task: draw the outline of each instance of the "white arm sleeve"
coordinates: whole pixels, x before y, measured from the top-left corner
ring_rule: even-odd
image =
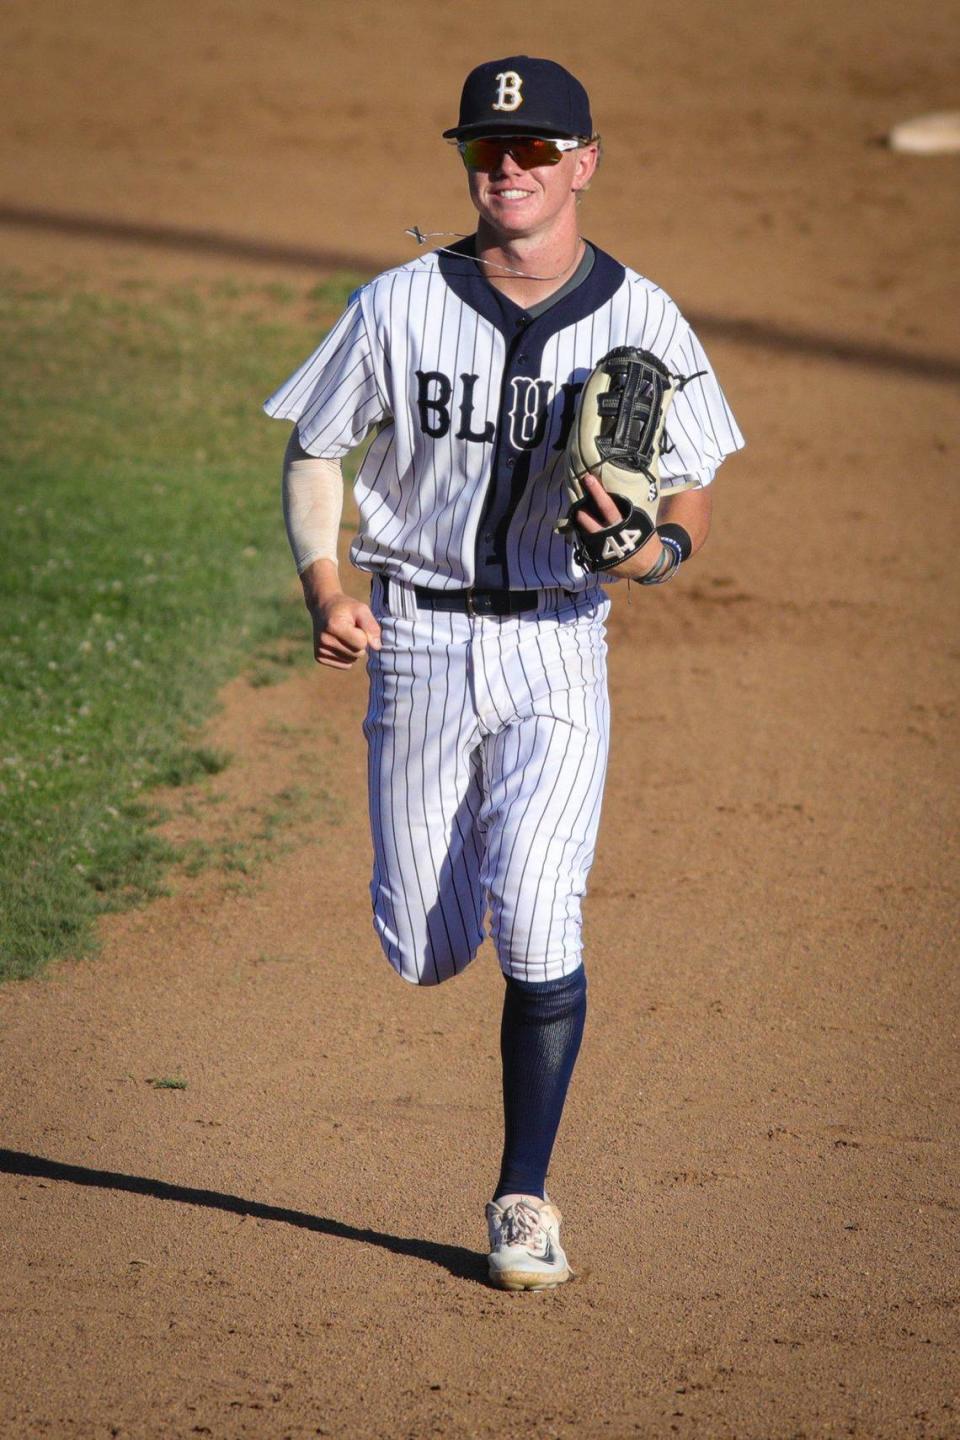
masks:
[[[282,488],[283,513],[289,542],[299,575],[316,559],[331,559],[336,565],[339,530],[343,500],[343,481],[340,460],[314,457],[301,448],[298,430],[294,425],[284,458]]]

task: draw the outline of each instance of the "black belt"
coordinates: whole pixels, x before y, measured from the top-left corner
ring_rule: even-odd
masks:
[[[505,616],[524,613],[537,608],[540,603],[541,592],[536,590],[513,591],[492,589],[438,590],[415,586],[414,593],[418,607],[436,611],[465,613],[469,615],[488,615]],[[389,609],[389,583],[387,577],[381,577],[384,602]]]

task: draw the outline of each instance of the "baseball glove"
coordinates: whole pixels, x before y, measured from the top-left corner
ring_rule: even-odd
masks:
[[[572,540],[577,561],[587,570],[605,571],[623,563],[645,543],[654,531],[660,496],[660,457],[670,447],[664,444],[664,429],[668,410],[676,394],[695,377],[675,376],[656,355],[635,347],[621,346],[602,357],[583,387],[561,465],[570,507],[556,529]],[[621,513],[620,521],[610,526],[596,510],[581,481],[588,472],[600,480]],[[606,528],[592,534],[582,529],[575,519],[584,510]],[[671,486],[671,492],[692,487],[692,483]]]

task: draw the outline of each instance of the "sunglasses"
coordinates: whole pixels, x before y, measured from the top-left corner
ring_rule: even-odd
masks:
[[[530,135],[528,136],[483,137],[457,141],[457,147],[467,169],[489,172],[498,168],[505,154],[509,153],[519,167],[525,171],[542,166],[552,166],[559,163],[564,153],[581,147],[583,142],[578,139],[556,139]]]

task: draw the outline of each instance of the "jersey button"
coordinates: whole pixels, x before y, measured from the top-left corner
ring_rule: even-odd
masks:
[[[511,456],[506,459],[506,465],[508,469],[512,469],[515,464],[515,458]]]

